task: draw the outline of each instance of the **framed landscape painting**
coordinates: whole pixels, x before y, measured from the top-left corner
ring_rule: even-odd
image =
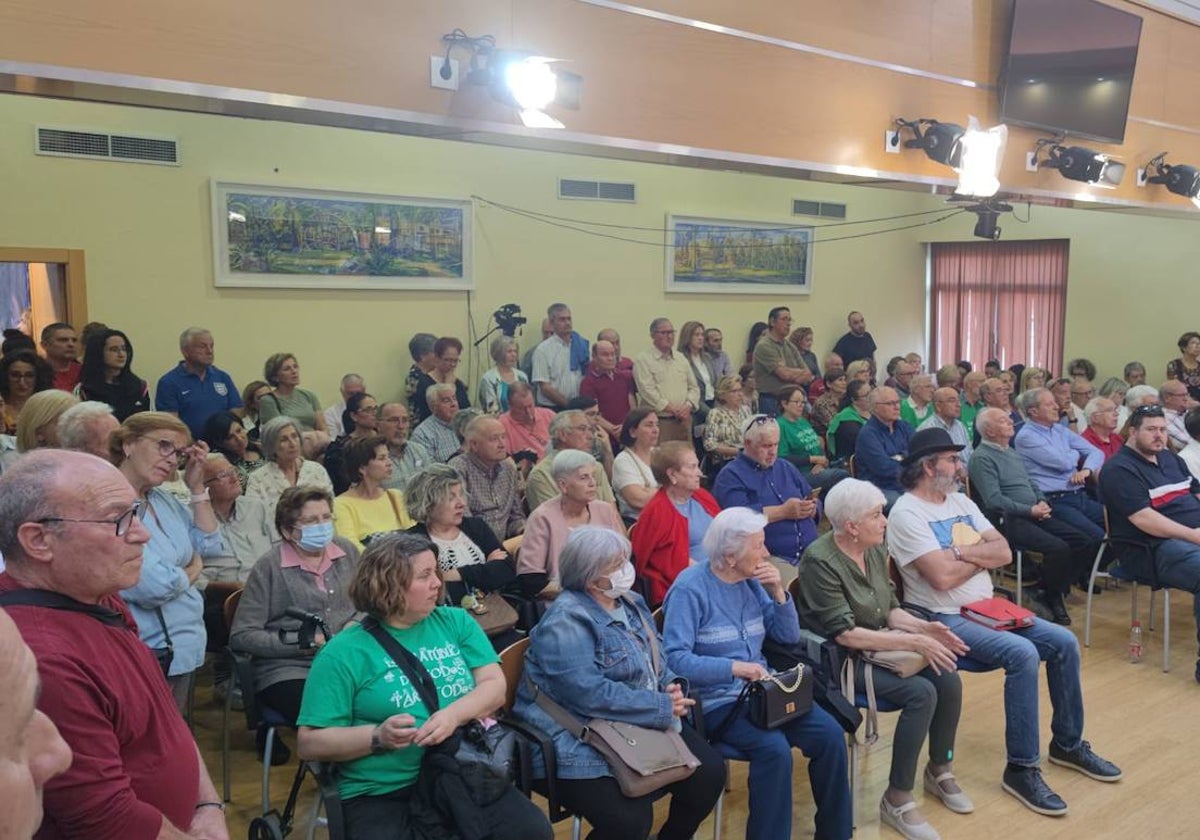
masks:
[[[809,294],[812,287],[812,260],[813,228],[808,226],[713,219],[669,215],[667,219],[666,290],[670,292],[754,294],[768,295]]]
[[[350,289],[471,290],[474,286],[471,265],[471,201],[463,200],[416,198],[290,188],[266,187],[213,181],[212,196],[215,284],[219,287],[249,287]]]

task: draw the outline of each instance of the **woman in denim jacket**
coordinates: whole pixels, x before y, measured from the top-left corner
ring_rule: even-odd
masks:
[[[515,707],[515,713],[553,737],[557,758],[557,786],[562,804],[594,826],[588,840],[645,840],[652,829],[654,794],[633,800],[622,794],[603,756],[559,726],[534,700],[531,683],[582,721],[597,717],[663,730],[675,726],[701,764],[693,775],[664,789],[671,797],[669,816],[657,834],[659,840],[688,840],[717,802],[724,783],[724,761],[717,752],[681,720],[692,704],[667,668],[655,676],[647,630],[653,631],[653,621],[642,598],[628,591],[634,579],[629,540],[607,528],[587,526],[576,529],[568,538],[559,559],[562,592],[533,631]],[[545,769],[539,754],[534,775],[544,779]]]

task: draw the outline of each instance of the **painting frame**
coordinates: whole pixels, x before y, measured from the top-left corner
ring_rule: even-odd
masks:
[[[665,288],[668,293],[758,295],[762,296],[807,295],[812,293],[813,278],[812,274],[815,226],[794,223],[727,219],[686,215],[668,214],[666,226],[665,269]],[[688,261],[681,253],[681,237],[710,238],[715,233],[723,237],[739,233],[756,241],[744,243],[747,247],[740,250],[748,257],[756,247],[773,248],[777,244],[784,258],[780,267],[726,266],[720,268],[704,265],[694,256]],[[693,268],[685,274],[680,271],[689,265]],[[803,249],[801,253],[793,253],[797,245]],[[696,246],[703,252],[706,246]],[[789,236],[799,241],[789,241]]]
[[[416,197],[288,186],[269,186],[211,179],[210,184],[214,285],[219,288],[255,288],[345,290],[473,291],[473,202],[468,199]],[[299,221],[266,220],[248,211],[282,198],[289,213],[294,211]],[[312,229],[323,248],[293,247],[290,252],[277,247],[284,228],[293,228],[292,238],[303,245],[303,234],[294,231]]]

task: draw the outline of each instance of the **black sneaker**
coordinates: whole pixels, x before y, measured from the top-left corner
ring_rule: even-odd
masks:
[[[1062,626],[1069,626],[1072,622],[1070,615],[1066,608],[1063,597],[1059,592],[1045,592],[1044,596],[1046,604],[1050,610],[1054,622]]]
[[[1002,788],[1016,798],[1027,807],[1037,813],[1049,816],[1062,816],[1067,814],[1068,808],[1065,802],[1047,786],[1039,767],[1015,767],[1008,765],[1005,770],[1002,779]]]
[[[1081,741],[1080,746],[1072,751],[1068,751],[1051,742],[1049,750],[1049,762],[1076,770],[1093,779],[1105,782],[1116,782],[1123,777],[1122,771],[1114,764],[1100,757],[1093,752],[1088,741]]]

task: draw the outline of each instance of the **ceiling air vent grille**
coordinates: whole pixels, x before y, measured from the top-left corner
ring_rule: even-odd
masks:
[[[793,203],[792,215],[802,215],[838,219],[846,219],[846,205],[841,203],[823,202],[795,199]]]
[[[636,201],[636,184],[629,182],[609,182],[561,178],[559,182],[558,198],[563,199],[581,199],[632,203]]]
[[[41,155],[60,156],[179,166],[178,143],[175,139],[105,133],[92,131],[39,127],[36,131],[36,153]]]

